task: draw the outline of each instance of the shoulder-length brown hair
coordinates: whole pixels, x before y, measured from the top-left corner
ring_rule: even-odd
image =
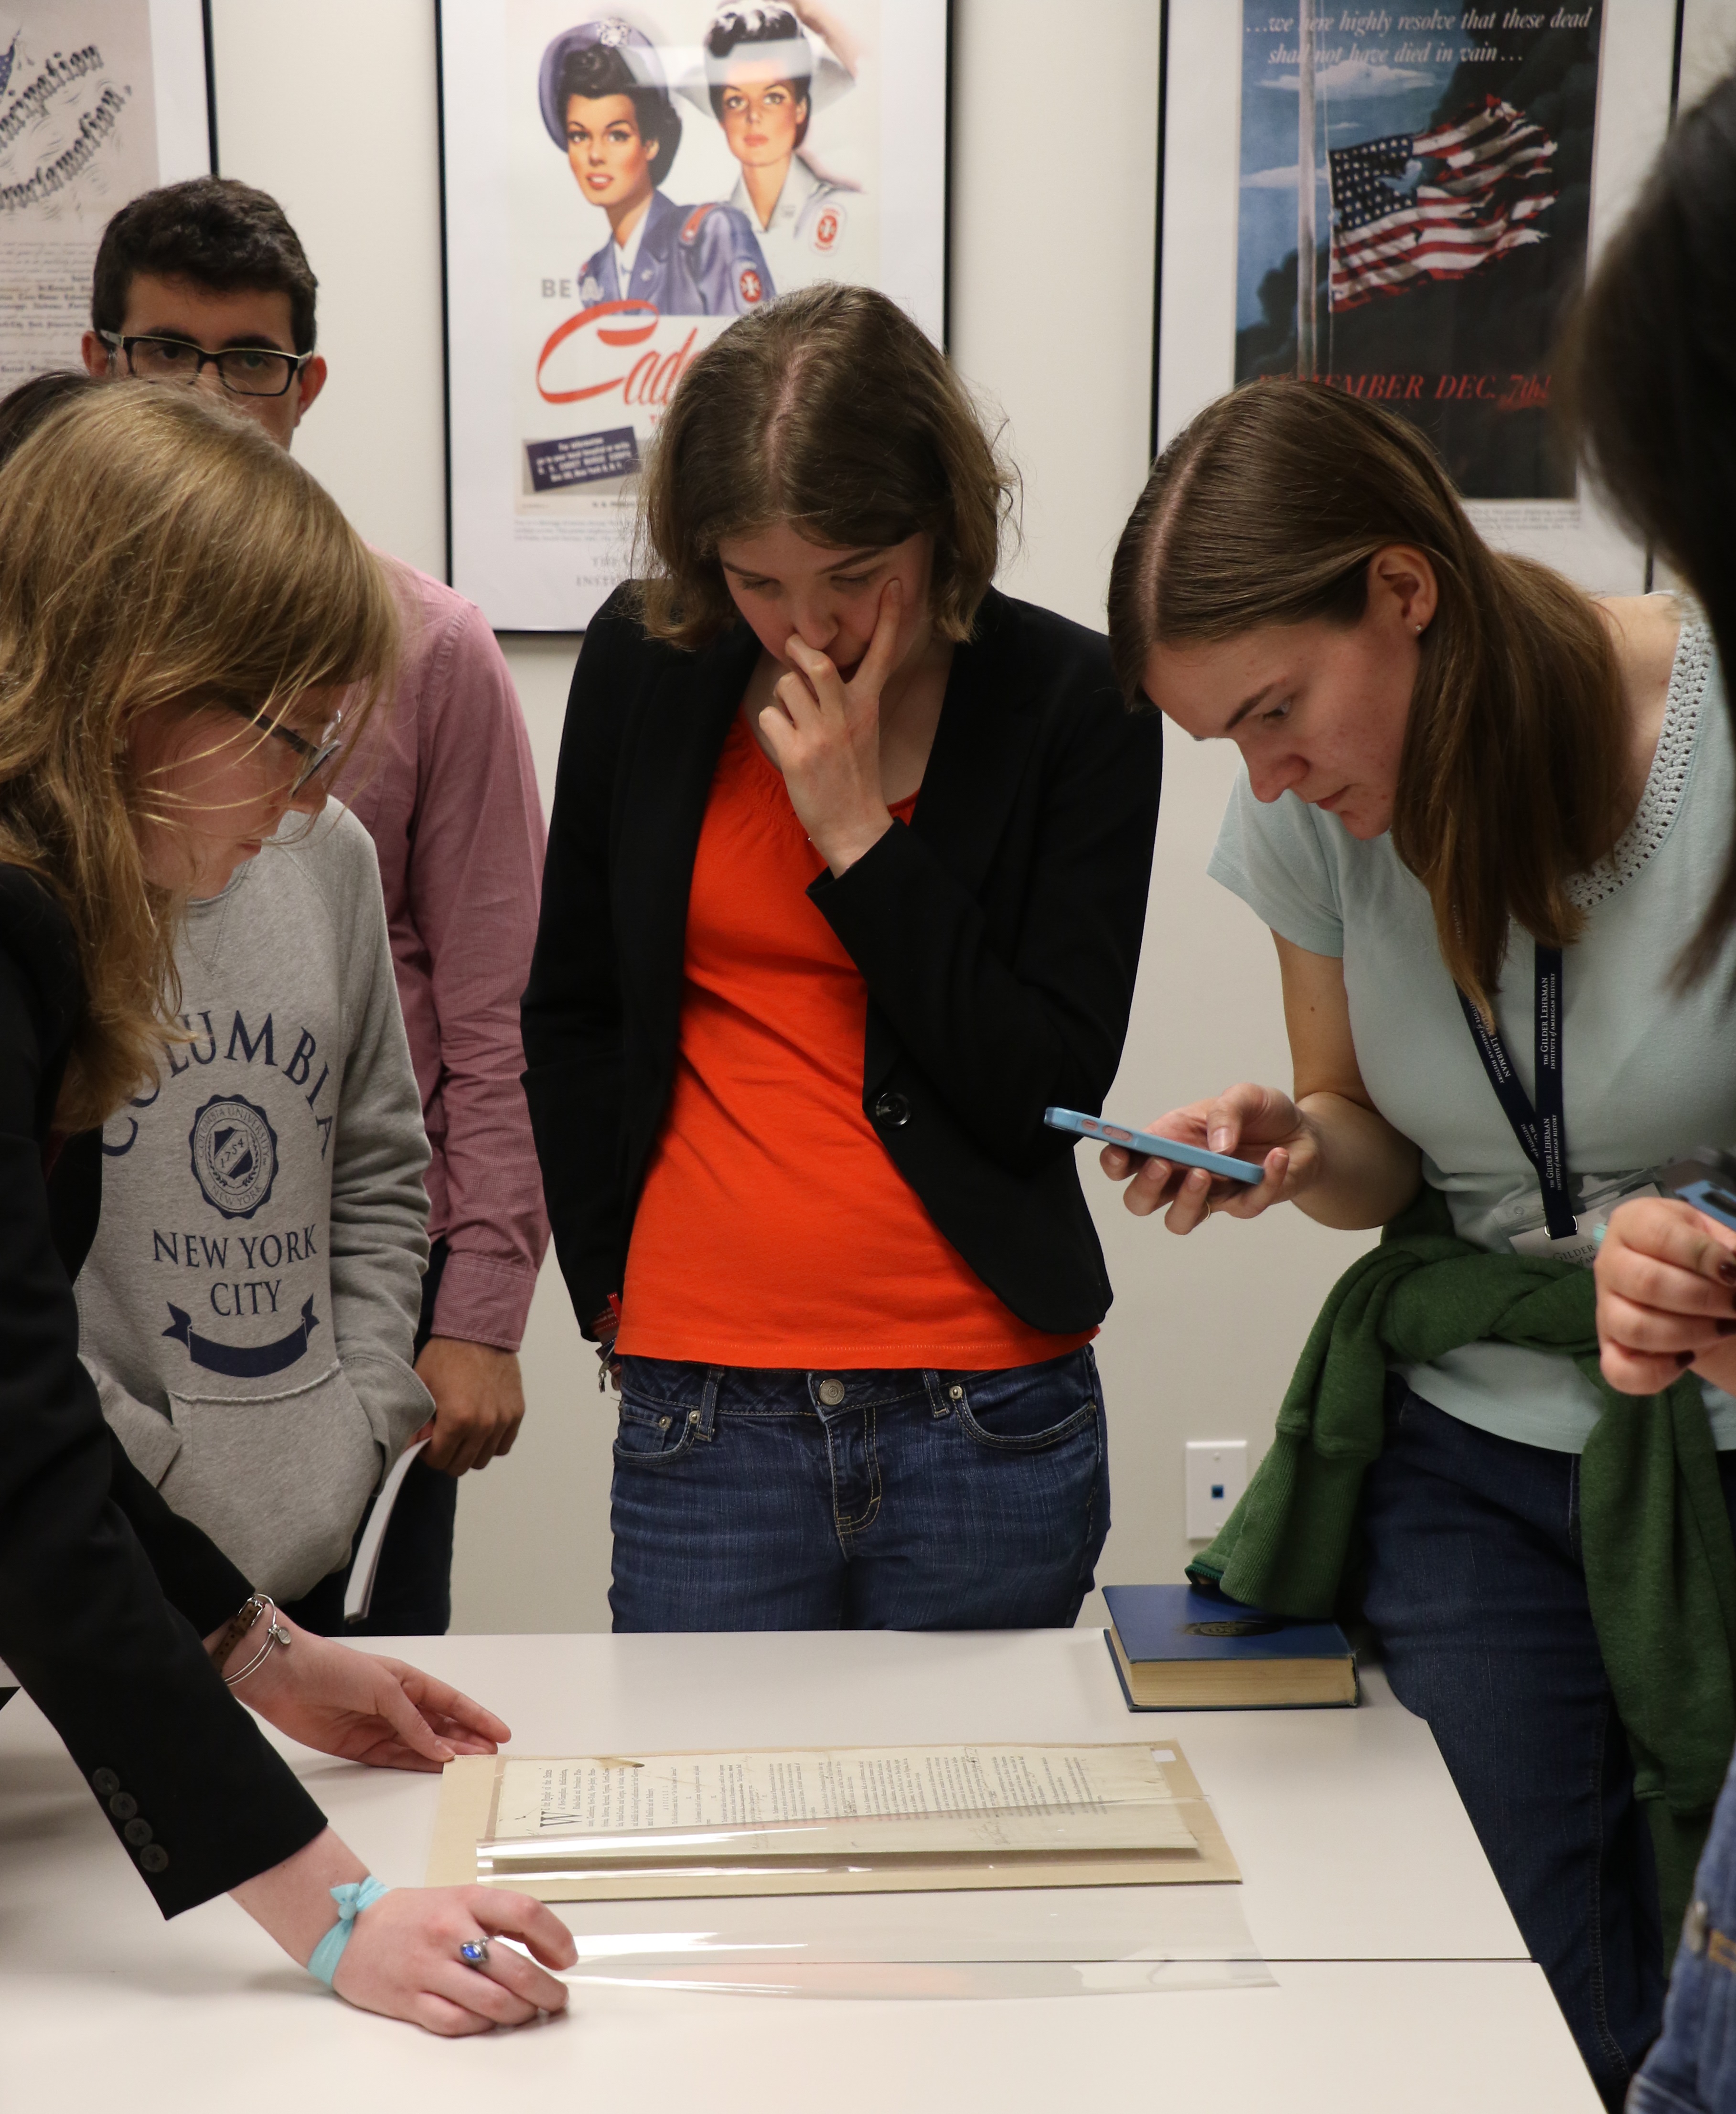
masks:
[[[812,542],[836,548],[889,547],[922,532],[934,538],[931,615],[943,637],[963,640],[993,578],[1017,481],[945,356],[897,305],[877,291],[827,283],[792,293],[735,323],[682,373],[652,450],[642,486],[635,556],[640,617],[650,634],[690,649],[715,637],[737,616],[717,553],[720,542],[786,523]]]
[[[1674,124],[1638,201],[1605,247],[1555,367],[1569,425],[1576,425],[1590,469],[1639,542],[1651,542],[1691,585],[1709,620],[1725,678],[1727,706],[1736,724],[1736,556],[1733,556],[1730,514],[1736,480],[1736,349],[1729,325],[1736,300],[1736,73],[1729,74]],[[1715,894],[1676,964],[1679,986],[1709,974],[1722,959],[1736,917],[1736,835],[1733,835]]]
[[[1320,384],[1262,382],[1232,392],[1203,410],[1160,456],[1120,539],[1107,597],[1113,661],[1125,693],[1138,694],[1153,644],[1220,642],[1264,625],[1357,624],[1366,611],[1369,562],[1382,547],[1406,543],[1427,555],[1440,586],[1409,712],[1390,829],[1395,851],[1430,895],[1441,951],[1456,983],[1486,1012],[1500,979],[1512,920],[1548,945],[1570,945],[1583,927],[1566,884],[1610,850],[1621,827],[1626,748],[1619,675],[1607,629],[1583,592],[1538,563],[1492,551],[1478,537],[1441,465],[1416,429],[1379,408]]]
[[[152,707],[240,707],[271,722],[326,715],[343,689],[346,739],[360,729],[392,675],[398,628],[385,572],[322,487],[258,428],[183,389],[117,382],[54,409],[0,470],[0,861],[32,869],[51,886],[73,926],[86,995],[56,1115],[64,1129],[99,1123],[151,1076],[173,1023],[175,930],[183,901],[146,878],[136,824],[177,819],[131,766],[128,735],[135,716]],[[254,743],[271,737],[237,716],[231,739]]]

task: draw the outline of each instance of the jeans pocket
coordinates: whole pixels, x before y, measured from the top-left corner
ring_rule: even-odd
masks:
[[[1087,1350],[1042,1364],[968,1375],[948,1387],[963,1430],[978,1444],[996,1451],[1030,1454],[1053,1448],[1094,1425],[1099,1408],[1095,1362]]]
[[[656,1469],[675,1464],[693,1451],[698,1429],[698,1412],[684,1412],[677,1407],[624,1395],[620,1406],[617,1432],[613,1449],[615,1462],[622,1466]]]
[[[1697,2023],[1695,2079],[1699,2100],[1709,2109],[1727,2108],[1736,2103],[1736,1951],[1729,1935],[1722,1931],[1713,1933],[1706,1959],[1695,1963],[1700,1971],[1702,2008]],[[1666,2016],[1666,2031],[1674,2020]]]

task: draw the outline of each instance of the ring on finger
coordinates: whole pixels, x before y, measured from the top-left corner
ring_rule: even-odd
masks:
[[[486,1938],[478,1940],[464,1942],[458,1947],[458,1957],[466,1965],[479,1970],[486,1968],[489,1956],[489,1944]]]

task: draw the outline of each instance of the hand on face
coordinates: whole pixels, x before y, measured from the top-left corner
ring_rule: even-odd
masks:
[[[882,585],[873,636],[847,681],[832,658],[792,633],[783,648],[790,669],[774,685],[774,701],[758,714],[758,725],[787,785],[792,806],[812,842],[834,873],[841,873],[878,840],[892,822],[881,787],[880,708],[882,690],[898,660],[904,587],[895,578]]]
[[[1153,1133],[1262,1165],[1265,1176],[1257,1186],[1242,1183],[1154,1157],[1141,1157],[1114,1145],[1103,1147],[1099,1165],[1110,1179],[1127,1182],[1123,1203],[1135,1215],[1148,1215],[1167,1205],[1166,1226],[1179,1235],[1190,1233],[1212,1215],[1254,1218],[1276,1203],[1291,1201],[1312,1184],[1319,1167],[1318,1144],[1293,1101],[1276,1090],[1244,1082],[1214,1098],[1174,1110],[1145,1127]]]

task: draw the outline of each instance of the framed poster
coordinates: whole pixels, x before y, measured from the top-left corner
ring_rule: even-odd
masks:
[[[1668,130],[1679,0],[1168,0],[1156,439],[1161,448],[1202,405],[1234,384],[1261,377],[1308,376],[1381,403],[1427,433],[1491,542],[1540,558],[1594,589],[1639,591],[1647,562],[1583,484],[1549,416],[1560,327],[1601,242],[1619,220]]]
[[[451,578],[500,630],[579,630],[626,572],[635,476],[671,391],[687,363],[735,318],[792,288],[826,278],[878,286],[939,340],[944,329],[948,27],[946,0],[451,0],[440,16],[447,300]]]
[[[80,366],[80,336],[89,326],[92,268],[103,226],[127,199],[157,185],[211,172],[206,15],[199,0],[16,0],[0,23],[11,42],[0,48],[0,394],[44,369]]]

